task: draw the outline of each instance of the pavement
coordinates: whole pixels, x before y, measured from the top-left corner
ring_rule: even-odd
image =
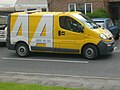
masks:
[[[30,73],[14,72],[6,72],[0,71],[0,82],[10,82],[21,83],[25,84],[23,83],[32,84],[37,84],[49,86],[60,86],[64,87],[79,88],[84,88],[88,90],[88,89],[91,90],[120,90],[120,78],[103,77],[99,77],[83,76],[78,76],[66,75],[52,74],[48,74],[34,73]]]

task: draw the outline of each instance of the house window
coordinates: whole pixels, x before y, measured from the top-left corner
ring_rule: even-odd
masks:
[[[85,14],[88,13],[92,13],[93,12],[92,3],[86,3],[84,4],[68,4],[68,11],[79,11]]]
[[[88,13],[92,13],[93,12],[92,7],[92,3],[85,3],[85,14]]]
[[[68,4],[68,11],[76,11],[76,4]]]
[[[46,8],[42,8],[42,11],[45,12],[48,10]]]
[[[76,4],[76,11],[81,11],[79,12],[85,13],[85,8],[84,4]]]

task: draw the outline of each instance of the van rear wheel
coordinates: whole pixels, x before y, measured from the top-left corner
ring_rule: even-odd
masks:
[[[17,55],[21,57],[25,57],[29,55],[30,52],[28,47],[25,43],[21,42],[17,44],[16,47],[16,51]]]
[[[82,53],[85,58],[89,59],[94,60],[98,58],[99,54],[98,50],[96,46],[91,44],[89,44],[85,46],[84,47],[82,51],[84,51]]]

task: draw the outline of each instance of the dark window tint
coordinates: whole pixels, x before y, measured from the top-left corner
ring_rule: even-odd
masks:
[[[78,32],[78,28],[81,27],[81,24],[79,23],[75,20],[67,16],[62,16],[62,18],[61,16],[59,20],[60,26],[61,28],[69,30],[69,31]]]

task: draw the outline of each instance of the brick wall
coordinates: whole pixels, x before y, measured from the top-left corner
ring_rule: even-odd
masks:
[[[120,2],[120,0],[109,0],[109,2]]]
[[[82,4],[87,3],[92,3],[93,7],[93,11],[99,8],[102,8],[107,9],[107,6],[104,5],[107,5],[108,0],[48,0],[49,6],[49,11],[68,11],[68,4],[74,3],[78,3]]]

